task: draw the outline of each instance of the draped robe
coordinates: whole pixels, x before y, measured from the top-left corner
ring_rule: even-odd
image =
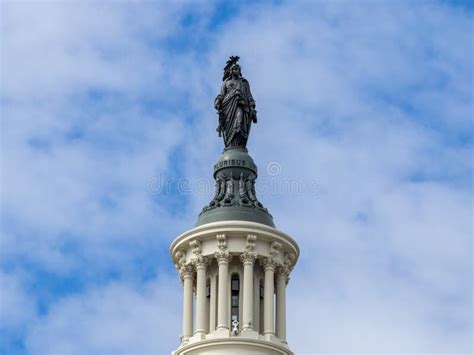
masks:
[[[220,102],[219,119],[219,124],[218,131],[222,134],[226,148],[233,147],[238,147],[245,148],[247,143],[252,119],[251,115],[255,102],[251,94],[249,84],[247,80],[243,78],[236,79],[228,79],[222,84],[221,92],[215,100]]]

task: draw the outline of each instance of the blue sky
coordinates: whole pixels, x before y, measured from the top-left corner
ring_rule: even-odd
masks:
[[[261,199],[273,214],[277,227],[295,237],[303,251],[288,288],[288,341],[295,353],[472,353],[472,225],[473,7],[469,1],[274,1],[12,2],[1,2],[1,134],[0,354],[170,353],[178,344],[181,325],[181,286],[167,251],[172,239],[192,226],[213,192],[197,186],[212,185],[211,172],[223,146],[215,133],[216,117],[212,102],[220,87],[223,67],[228,55],[240,55],[243,74],[250,82],[259,115],[259,123],[253,126],[249,149],[260,169]],[[267,186],[281,181],[316,182],[316,190],[281,191]],[[273,164],[279,167],[277,176],[266,169]],[[189,182],[189,189],[181,193],[183,179]],[[156,190],[156,182],[166,183],[168,188]]]

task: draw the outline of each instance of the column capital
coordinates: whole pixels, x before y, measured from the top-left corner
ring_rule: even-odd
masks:
[[[243,264],[250,263],[248,264],[254,265],[255,262],[257,258],[257,253],[255,252],[246,250],[240,255],[240,259]]]
[[[287,265],[283,264],[277,264],[275,269],[277,281],[278,279],[282,279],[288,284],[289,279],[290,269]]]
[[[225,263],[229,264],[232,259],[232,257],[231,253],[227,250],[221,250],[223,251],[219,251],[215,252],[215,257],[218,263],[218,264]]]
[[[184,279],[189,278],[194,279],[195,269],[195,265],[194,267],[193,263],[186,263],[188,264],[183,264],[179,269],[179,273],[181,281],[182,282],[184,282]]]
[[[210,263],[210,259],[201,255],[198,255],[193,261],[194,267],[195,265],[196,270],[200,269],[204,269],[206,270]]]
[[[274,271],[277,264],[276,264],[275,260],[271,257],[266,257],[264,258],[259,260],[261,265],[265,271],[270,270]]]

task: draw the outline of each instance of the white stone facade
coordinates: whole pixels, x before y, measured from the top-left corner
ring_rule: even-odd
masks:
[[[274,228],[258,223],[242,221],[224,221],[205,224],[185,232],[173,241],[170,251],[183,285],[183,324],[181,342],[174,355],[215,354],[291,354],[286,339],[286,289],[289,279],[289,275],[299,256],[299,247],[292,238]]]

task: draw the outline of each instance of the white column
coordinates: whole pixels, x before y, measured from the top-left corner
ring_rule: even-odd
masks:
[[[196,333],[206,334],[206,282],[207,260],[204,256],[200,258],[195,261],[197,277],[196,284]]]
[[[192,336],[193,328],[193,272],[194,274],[192,265],[186,265],[181,267],[180,272],[183,282],[184,289],[183,298],[183,318],[182,341],[183,343],[187,343],[189,339]]]
[[[249,329],[254,329],[253,311],[254,303],[254,289],[253,287],[254,279],[253,275],[254,265],[257,255],[255,252],[251,252],[245,251],[240,257],[243,264],[244,271],[243,272],[243,308],[242,329],[243,331]]]
[[[272,258],[266,258],[263,263],[264,271],[265,269],[264,290],[264,335],[271,334],[275,335],[274,318],[274,274],[275,266],[274,262]]]
[[[276,302],[276,336],[280,338],[282,341],[286,342],[286,286],[288,278],[289,270],[284,266],[279,266],[277,269],[277,279]]]
[[[217,294],[217,289],[216,276],[214,275],[210,280],[210,307],[209,318],[210,316],[209,325],[209,332],[211,332],[215,331],[216,327],[216,316],[217,298],[216,300]]]
[[[223,252],[216,252],[216,257],[218,264],[219,279],[218,282],[218,322],[217,329],[229,329],[229,290],[228,284],[229,276],[229,263],[232,257],[227,250]]]
[[[254,314],[253,328],[258,332],[260,332],[260,276],[256,277],[255,276],[255,269],[254,272],[254,311],[253,316]]]

